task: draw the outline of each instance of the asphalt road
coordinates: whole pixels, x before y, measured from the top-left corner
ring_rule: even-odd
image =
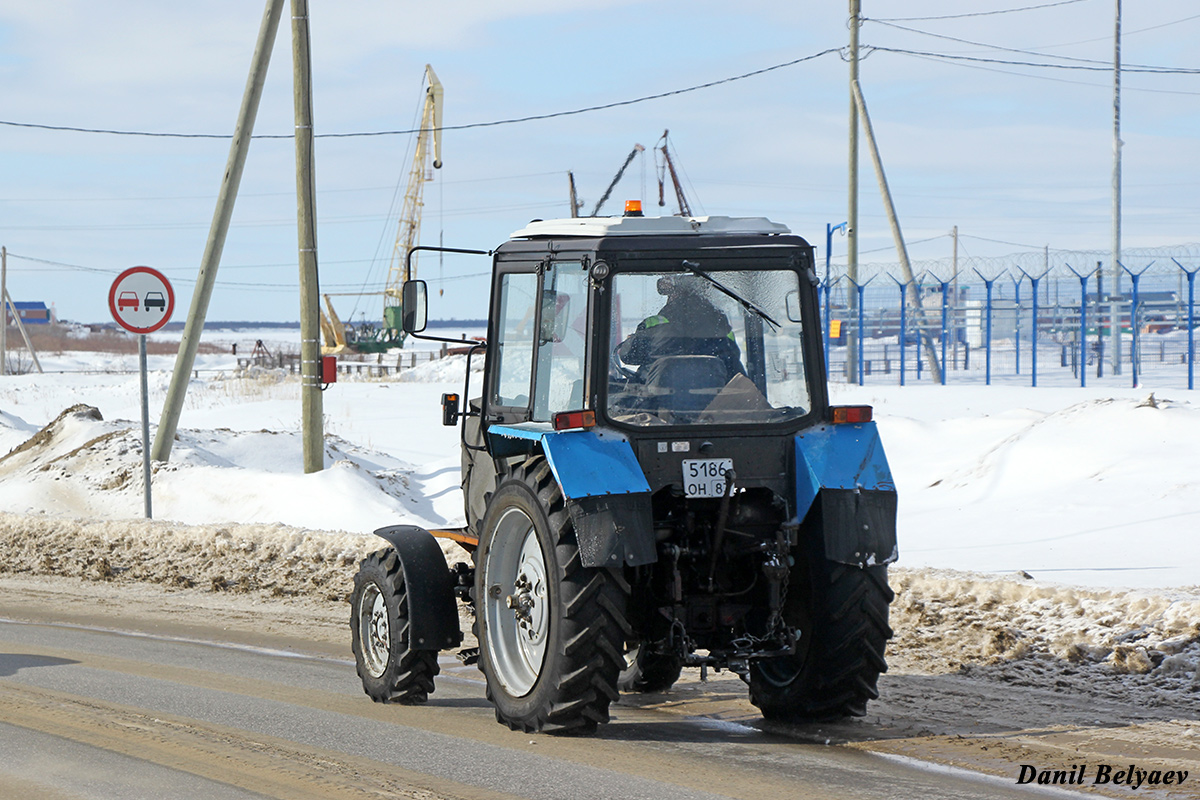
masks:
[[[613,708],[613,722],[591,737],[519,734],[495,723],[477,671],[444,657],[436,691],[426,706],[411,707],[373,704],[362,692],[351,662],[341,658],[274,649],[269,634],[258,643],[223,644],[220,629],[183,638],[50,622],[0,622],[0,797],[119,799],[125,800],[175,798],[472,798],[705,800],[715,798],[1027,798],[1032,793],[1005,781],[920,765],[836,745],[799,741],[754,727],[622,703]]]

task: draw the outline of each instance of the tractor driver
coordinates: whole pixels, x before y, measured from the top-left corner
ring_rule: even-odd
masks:
[[[661,276],[657,282],[657,292],[668,299],[659,312],[640,322],[636,330],[618,346],[616,353],[623,363],[640,366],[639,375],[644,380],[652,380],[652,376],[644,374],[653,370],[655,362],[667,356],[694,355],[717,356],[725,367],[725,382],[745,372],[741,363],[740,352],[727,317],[703,294],[708,285],[700,276],[687,274]]]

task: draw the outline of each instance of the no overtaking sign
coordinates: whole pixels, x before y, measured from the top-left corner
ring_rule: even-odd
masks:
[[[174,294],[169,281],[157,270],[144,266],[135,266],[124,271],[115,280],[111,286],[108,299],[110,310],[115,321],[124,328],[134,333],[143,334],[154,332],[167,323],[172,315],[174,306]]]
[[[147,519],[152,518],[151,479],[150,455],[146,334],[158,330],[168,322],[173,312],[175,299],[170,282],[157,270],[144,266],[135,266],[124,271],[114,281],[109,292],[109,307],[115,321],[128,331],[138,334],[139,366],[141,390],[143,473],[144,493],[144,514]]]

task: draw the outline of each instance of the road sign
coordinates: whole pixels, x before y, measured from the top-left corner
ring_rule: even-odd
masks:
[[[143,334],[154,332],[164,326],[172,315],[175,301],[172,287],[166,277],[156,270],[145,266],[135,266],[124,271],[115,279],[110,289],[108,299],[110,310],[115,321],[124,328],[134,333]]]
[[[125,329],[138,334],[140,382],[141,386],[142,438],[144,496],[144,514],[147,519],[152,518],[152,507],[147,366],[146,334],[158,330],[168,322],[173,312],[175,299],[170,282],[157,270],[144,266],[135,266],[124,271],[114,280],[109,292],[108,302],[114,320]]]

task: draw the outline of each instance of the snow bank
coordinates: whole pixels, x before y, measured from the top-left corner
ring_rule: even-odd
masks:
[[[188,526],[167,522],[144,520],[107,521],[0,513],[0,572],[37,575],[62,575],[96,581],[147,582],[175,588],[197,588],[215,591],[264,591],[276,596],[307,596],[340,601],[347,597],[357,560],[382,542],[371,537],[310,531],[279,525],[222,525]]]
[[[1034,676],[1053,668],[1060,686],[1108,680],[1115,690],[1153,687],[1158,692],[1173,694],[1200,712],[1200,592],[1159,593],[1040,585],[1026,574],[1002,578],[939,570],[893,570],[892,582],[898,596],[892,608],[897,650],[931,672],[977,669],[989,670],[1005,680],[1047,682]]]
[[[400,521],[431,528],[457,524],[462,509],[451,503],[447,519],[437,498],[456,486],[457,477],[442,470],[426,471],[386,454],[364,448],[332,435],[326,437],[325,458],[328,468],[315,474],[298,474],[297,465],[303,462],[300,432],[179,429],[169,462],[154,462],[152,502],[157,517],[191,524],[263,522],[362,533]],[[105,421],[97,408],[80,403],[65,410],[41,430],[0,459],[0,506],[10,511],[113,519],[142,516],[143,502],[142,446],[140,428],[126,421]]]

